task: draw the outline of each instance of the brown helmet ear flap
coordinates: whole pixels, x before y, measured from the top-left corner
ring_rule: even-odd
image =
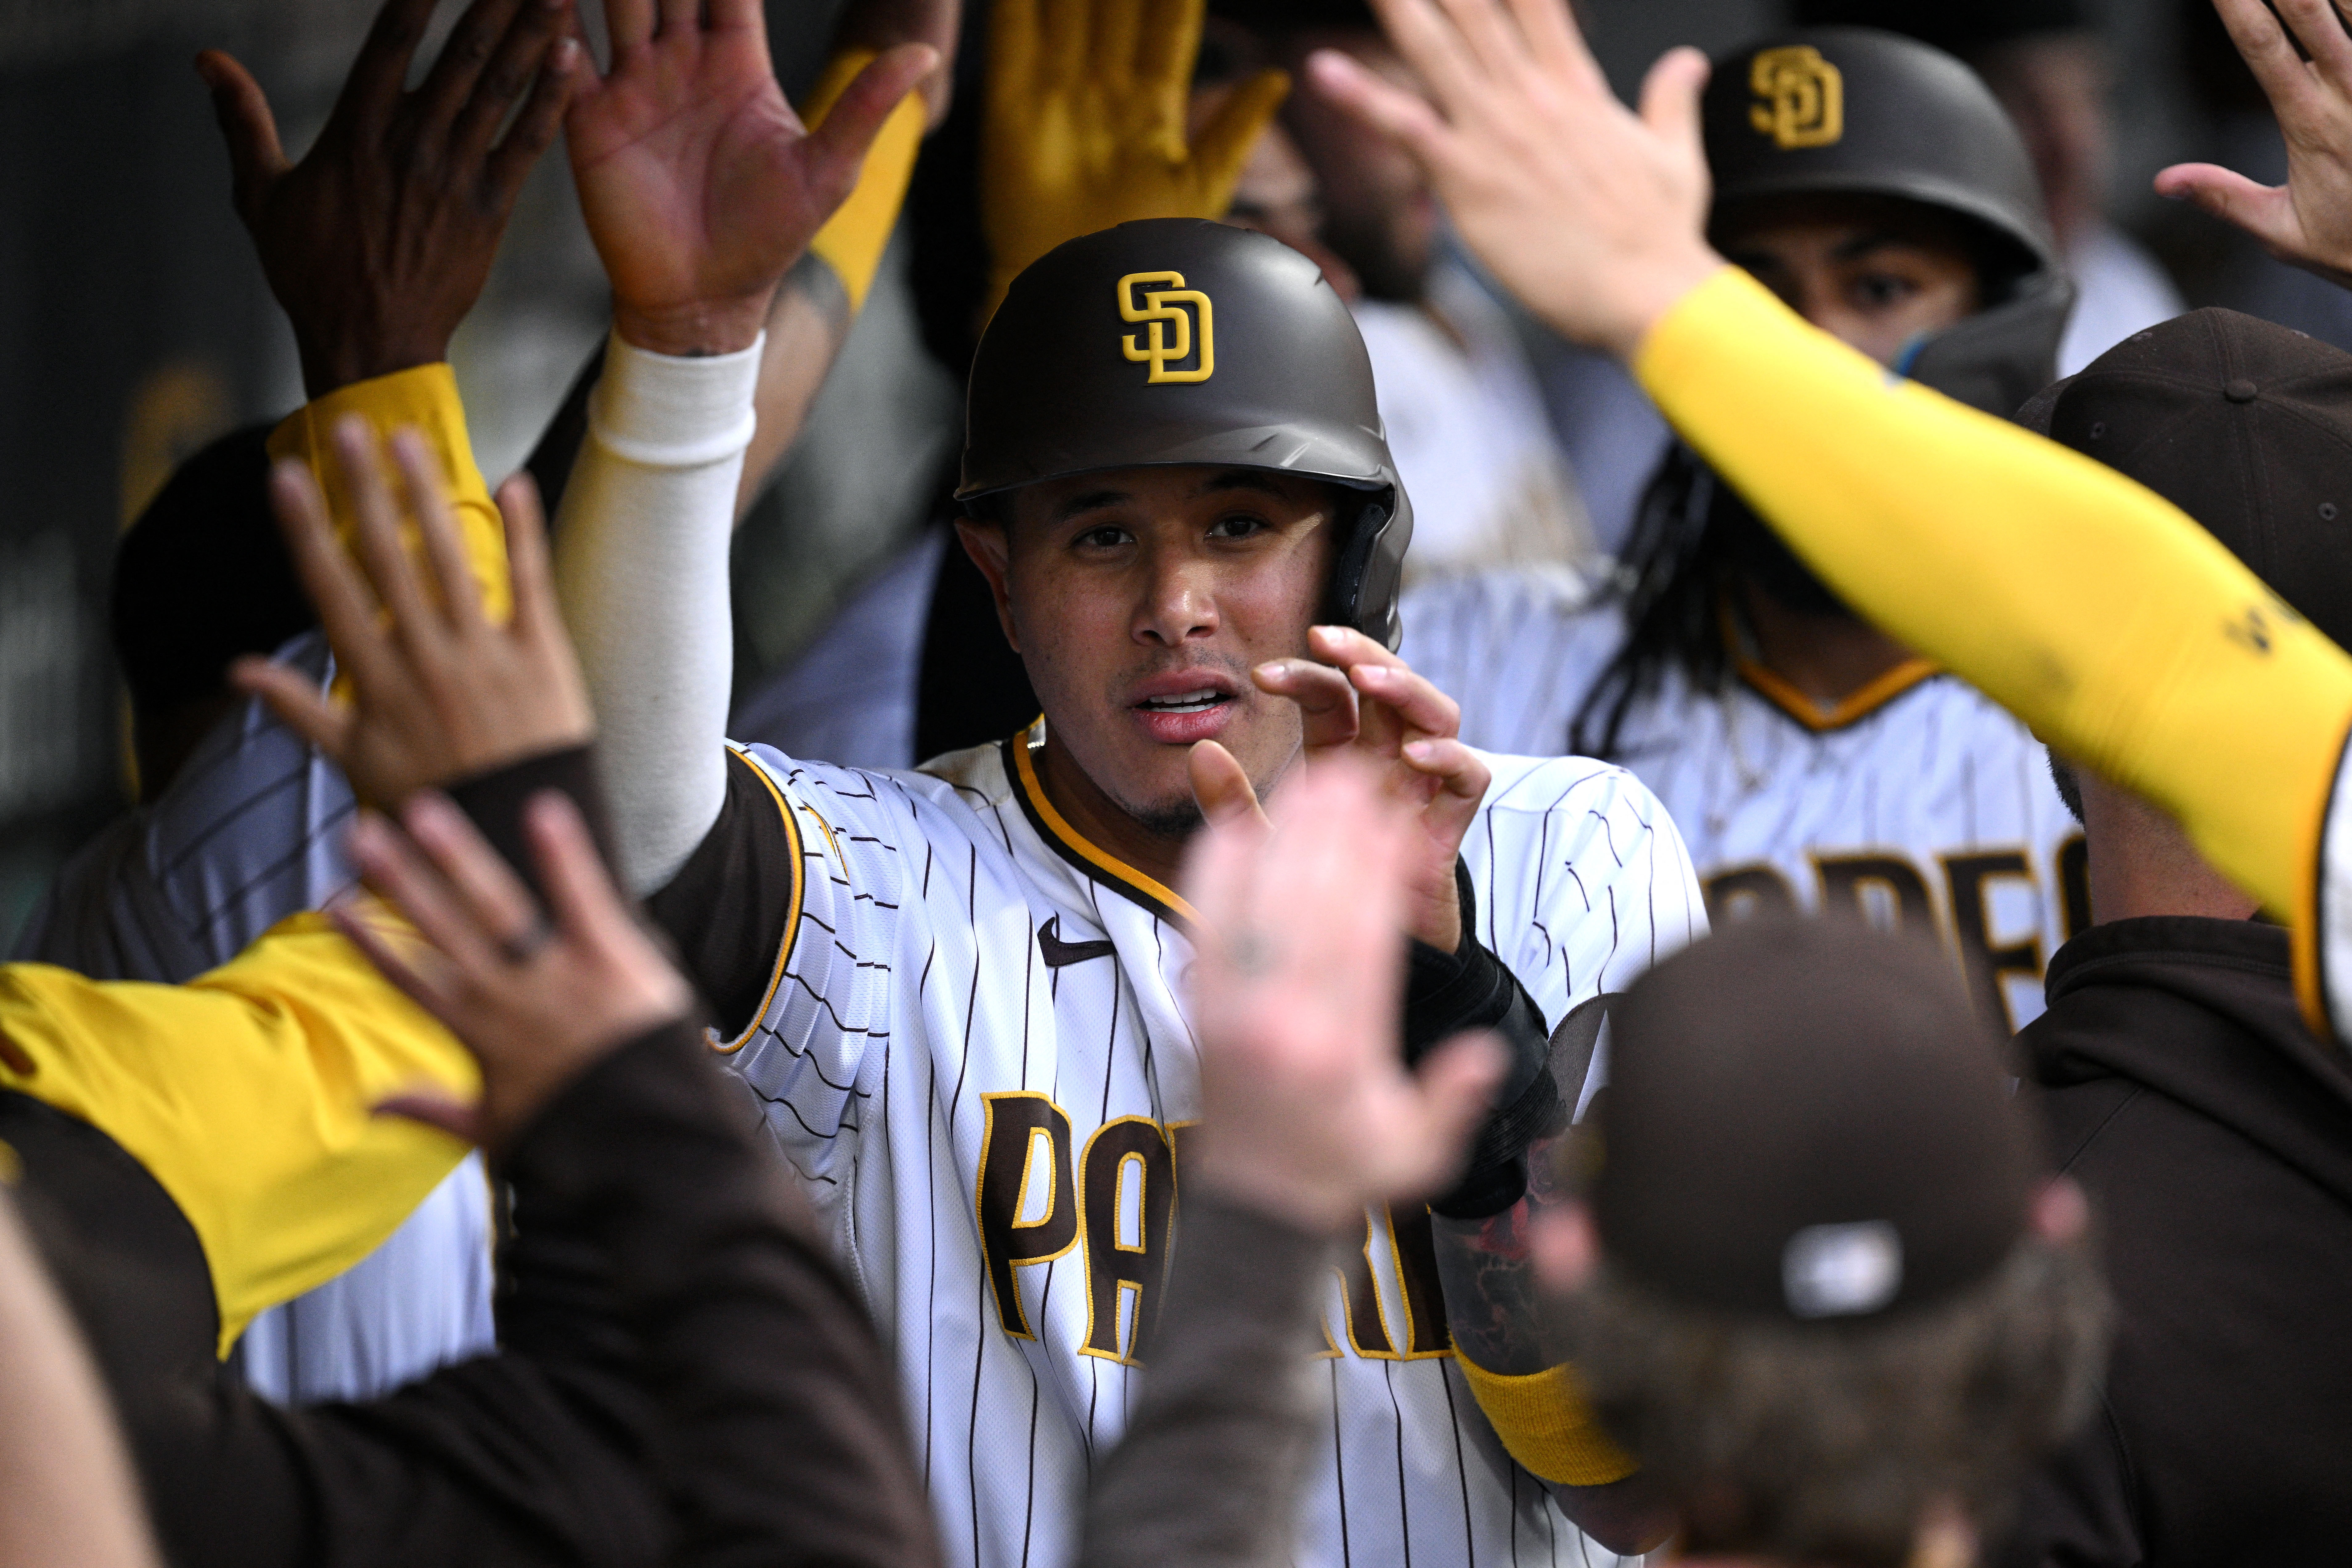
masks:
[[[1349,626],[1395,651],[1402,641],[1402,625],[1397,610],[1404,554],[1411,538],[1412,525],[1409,504],[1400,510],[1391,505],[1393,494],[1368,498],[1357,508],[1334,567],[1322,616],[1327,623]]]

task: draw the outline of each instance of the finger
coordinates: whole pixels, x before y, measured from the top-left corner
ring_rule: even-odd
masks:
[[[1182,26],[1181,10],[1188,3],[1193,6],[1197,29],[1198,0],[1125,0],[1098,6],[1090,51],[1092,68],[1106,80],[1123,83],[1133,80],[1139,90],[1150,91],[1162,85],[1163,71],[1155,77],[1144,66],[1148,52],[1156,60],[1155,37]],[[1175,79],[1179,96],[1188,88],[1191,73],[1189,57],[1181,74]]]
[[[524,0],[448,128],[451,174],[463,177],[484,166],[493,141],[517,103],[541,80],[556,47],[570,37],[572,21],[569,0]]]
[[[1668,51],[1656,61],[1645,76],[1640,98],[1639,114],[1645,125],[1701,169],[1705,169],[1701,126],[1701,100],[1712,67],[1706,56],[1696,48],[1682,47]]]
[[[378,14],[333,111],[356,134],[372,137],[397,104],[437,0],[388,0]]]
[[[446,1025],[457,1002],[448,973],[431,964],[412,962],[411,955],[386,939],[378,923],[361,910],[359,899],[346,894],[331,901],[325,910],[333,924],[393,985]],[[363,813],[354,823],[350,837],[355,863],[362,845],[366,842],[370,855],[383,853],[383,847],[368,839],[369,833],[385,831],[373,813]]]
[[[1430,736],[1451,736],[1459,732],[1460,706],[1428,679],[1401,663],[1363,662],[1349,667],[1348,678],[1354,686],[1389,710],[1408,730]]]
[[[1486,89],[1485,74],[1454,25],[1428,0],[1374,0],[1391,43],[1428,87],[1436,104],[1449,115],[1459,115],[1475,106]],[[1393,96],[1412,100],[1417,96],[1381,79],[1379,84]],[[1342,55],[1363,76],[1378,81],[1362,65]]]
[[[1094,21],[1098,6],[1108,4],[1129,4],[1132,0],[1042,0],[1037,52],[1038,76],[1032,79],[1034,88],[1051,92],[1063,92],[1085,79],[1092,65],[1091,43]]]
[[[1165,99],[1181,117],[1197,64],[1205,11],[1204,0],[1149,0],[1149,5],[1129,0],[1129,14],[1146,13],[1141,26],[1130,30],[1124,41],[1100,52],[1122,72],[1131,72],[1140,89],[1167,95]]]
[[[1445,1042],[1425,1057],[1415,1073],[1414,1127],[1408,1142],[1419,1169],[1410,1171],[1392,1198],[1418,1196],[1443,1190],[1459,1176],[1466,1163],[1471,1136],[1491,1107],[1506,1065],[1506,1051],[1492,1037],[1483,1033],[1465,1034]]]
[[[491,198],[501,213],[509,212],[526,177],[551,146],[578,90],[593,77],[585,68],[586,53],[577,37],[569,34],[557,39],[549,51],[529,100],[488,162],[485,172]]]
[[[1456,156],[1454,133],[1430,101],[1380,79],[1346,55],[1333,49],[1321,49],[1311,55],[1307,63],[1308,84],[1376,132],[1401,145],[1433,176],[1452,165]]]
[[[638,49],[649,42],[653,36],[656,21],[655,0],[605,0],[605,12],[614,70],[620,70],[623,51]]]
[[[764,7],[761,0],[705,0],[705,29],[713,34],[750,29],[755,33],[753,41],[761,57],[767,55],[764,26]]]
[[[1343,671],[1310,659],[1288,659],[1265,662],[1253,668],[1252,679],[1260,689],[1295,702],[1301,709],[1305,745],[1311,751],[1349,743],[1360,733],[1361,717],[1357,695]]]
[[[331,700],[309,677],[259,656],[247,656],[235,661],[228,671],[231,684],[236,689],[259,699],[286,728],[341,765],[344,758],[353,720],[350,710]]]
[[[1025,110],[1042,62],[1039,37],[1041,0],[998,0],[988,15],[987,101],[995,110]]]
[[[2242,229],[2273,248],[2294,249],[2301,235],[2289,188],[2266,186],[2236,173],[2212,164],[2181,164],[2160,171],[2154,184],[2158,195],[2189,201],[2209,214]]]
[[[2347,34],[2344,22],[2332,0],[2275,0],[2277,15],[2285,22],[2324,79],[2339,87],[2352,83],[2352,37]]]
[[[1492,783],[1492,770],[1472,749],[1454,739],[1429,738],[1408,742],[1401,751],[1404,761],[1418,773],[1439,781],[1441,791],[1423,811],[1424,828],[1439,838],[1456,838],[1467,829]]]
[[[598,951],[607,951],[626,935],[632,923],[626,904],[599,851],[575,803],[568,795],[553,790],[542,792],[525,805],[525,828],[541,887],[545,889],[558,931],[568,939],[579,941]]]
[[[658,37],[666,40],[700,33],[703,27],[702,0],[660,0]]]
[[[332,435],[352,516],[354,546],[376,595],[393,618],[391,635],[413,654],[426,652],[437,645],[439,626],[428,606],[402,540],[398,514],[386,481],[376,438],[364,419],[353,415],[340,423]]]
[[[362,690],[375,690],[390,673],[391,649],[378,620],[376,602],[351,559],[335,538],[325,503],[309,469],[299,463],[278,463],[271,475],[271,498],[282,534],[337,658]]]
[[[453,973],[435,983],[445,1000],[438,1004],[417,998],[454,1028],[457,1025],[445,1009],[455,1005],[458,979],[478,984],[498,981],[507,966],[498,934],[484,929],[415,844],[370,812],[355,822],[350,839],[350,854],[372,889],[400,911],[416,930],[427,946],[450,966]]]
[[[208,87],[231,163],[233,202],[248,225],[254,223],[269,186],[289,168],[269,102],[258,84],[239,62],[221,50],[210,50],[197,57],[197,72]]]
[[[446,481],[436,456],[415,428],[403,427],[393,434],[390,444],[402,480],[402,495],[424,546],[440,597],[442,620],[462,634],[478,630],[487,625],[477,583],[446,493]]]
[[[535,10],[541,0],[473,0],[452,29],[430,71],[409,99],[406,111],[428,146],[448,135],[498,53],[499,46],[526,4]]]
[[[1491,82],[1519,75],[1529,54],[1528,43],[1497,0],[1438,0],[1438,5],[1451,23],[1479,74]]]
[[[541,908],[520,879],[457,808],[436,792],[420,792],[403,808],[403,820],[410,836],[425,853],[455,897],[457,908],[470,925],[504,951],[531,935],[541,924]]]
[[[826,216],[849,195],[872,141],[894,110],[938,62],[938,52],[926,44],[907,44],[887,50],[867,65],[848,86],[808,140],[805,155],[811,161],[811,184]]]
[[[1606,91],[1606,80],[1565,0],[1512,0],[1512,11],[1533,57],[1543,72],[1564,84],[1587,91],[1597,88]]]
[[[1214,741],[1197,742],[1188,755],[1188,774],[1205,823],[1267,826],[1267,820],[1255,788],[1245,771],[1225,748]]]
[[[535,482],[527,470],[518,472],[501,486],[496,497],[503,522],[512,604],[511,628],[519,638],[530,644],[562,630],[551,580],[551,567],[540,497]]]
[[[2310,73],[2277,16],[2263,0],[2214,0],[2215,7],[2230,37],[2275,110],[2284,118],[2310,111],[2315,94]]]
[[[373,1115],[413,1121],[436,1129],[463,1142],[478,1146],[485,1142],[480,1101],[463,1101],[436,1091],[419,1091],[391,1096],[372,1107]]]
[[[1267,70],[1257,74],[1231,93],[1193,141],[1192,157],[1204,180],[1204,193],[1215,205],[1218,216],[1223,215],[1252,151],[1291,88],[1289,75],[1280,70]]]

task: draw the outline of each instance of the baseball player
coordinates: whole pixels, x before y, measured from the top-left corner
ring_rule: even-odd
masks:
[[[505,200],[563,120],[568,87],[542,88],[524,121],[499,143],[489,139],[513,95],[535,82],[525,50],[551,48],[571,13],[508,0],[477,0],[459,23],[446,58],[411,93],[394,93],[432,0],[385,0],[383,21],[355,63],[332,135],[289,170],[259,89],[225,55],[205,58],[238,173],[240,205],[296,328],[313,401],[272,434],[271,455],[305,461],[325,481],[324,435],[342,413],[359,405],[383,427],[423,422],[412,400],[450,375],[437,356],[474,297],[449,280],[481,277],[505,223]],[[24,930],[15,953],[100,978],[182,983],[226,963],[287,914],[320,906],[355,879],[341,842],[356,804],[340,767],[251,702],[205,735],[163,795],[116,823],[75,858]],[[492,1345],[489,1190],[478,1159],[470,1157],[373,1256],[297,1301],[261,1314],[237,1345],[246,1377],[263,1394],[295,1402],[369,1397]],[[771,180],[780,200],[808,196],[807,224],[835,210],[777,302],[772,325],[787,363],[772,366],[762,395],[789,403],[824,373],[874,274],[920,137],[924,106],[911,96],[889,118],[848,197]],[[406,184],[418,202],[464,203],[464,219],[442,222],[411,272],[335,246],[354,226],[321,219],[317,204],[356,171]],[[435,426],[440,470],[452,476],[469,564],[490,616],[507,614],[508,584],[499,515],[477,471],[462,424]],[[813,120],[845,95],[896,27],[919,28],[936,17],[864,6],[845,18],[841,49],[806,105]],[[313,632],[279,649],[278,665],[318,691],[336,678],[326,639]],[[751,58],[766,72],[764,37],[726,58],[708,52],[699,77],[678,72],[665,90],[689,97],[707,89],[709,74]],[[438,129],[396,155],[396,132],[419,119]],[[649,57],[620,75],[628,89],[667,63]],[[640,212],[614,202],[604,222],[645,226]],[[363,302],[356,277],[394,297]],[[869,101],[856,118],[866,129],[878,115]],[[371,326],[399,341],[366,342]],[[593,121],[575,115],[574,139]]]
[[[1858,912],[1876,923],[1930,931],[1957,950],[1988,1019],[2011,1029],[2040,1012],[2043,962],[2086,919],[2082,839],[2049,782],[2040,743],[1986,697],[1854,616],[1688,447],[1675,448],[1652,483],[1619,589],[1595,599],[1570,577],[1516,571],[1419,588],[1404,597],[1405,652],[1443,689],[1462,694],[1464,737],[1473,744],[1527,754],[1582,753],[1623,763],[1659,794],[1686,837],[1716,920],[1789,908]],[[1708,227],[1717,245],[1815,323],[1914,379],[2004,416],[2048,380],[2072,294],[2058,268],[2027,152],[1988,89],[1958,61],[1923,45],[1874,30],[1822,27],[1774,37],[1719,59],[1704,100],[1702,126],[1714,193]]]
[[[1900,380],[1804,325],[1708,247],[1702,233],[1706,174],[1696,132],[1703,58],[1677,49],[1652,68],[1638,117],[1613,99],[1566,12],[1526,6],[1508,17],[1491,1],[1461,5],[1443,27],[1394,5],[1381,7],[1402,50],[1434,83],[1438,110],[1328,57],[1314,64],[1321,83],[1430,167],[1466,240],[1510,289],[1552,328],[1624,361],[1685,437],[1755,500],[1760,512],[1842,595],[2030,721],[2055,749],[2177,816],[2203,856],[2294,928],[2296,988],[2311,1026],[2352,1040],[2352,826],[2342,771],[2352,719],[2352,658],[2281,605],[2245,565],[2175,508],[2095,462]],[[2199,201],[2315,272],[2352,278],[2352,216],[2334,174],[2352,140],[2352,54],[2326,0],[2279,0],[2287,26],[2258,0],[2215,3],[2305,158],[2275,189],[2208,164],[2166,170],[2158,189]]]
[[[1023,732],[903,773],[860,771],[719,744],[727,693],[726,546],[734,475],[756,346],[691,358],[611,345],[582,459],[566,491],[557,575],[595,699],[623,862],[723,1022],[719,1047],[755,1094],[893,1344],[950,1558],[971,1565],[1066,1561],[1088,1463],[1123,1430],[1178,1226],[1184,1127],[1198,1114],[1193,1039],[1181,997],[1192,947],[1174,865],[1201,813],[1248,812],[1307,749],[1367,749],[1421,811],[1415,1037],[1473,1016],[1498,1023],[1523,1048],[1470,1173],[1437,1207],[1474,1217],[1510,1208],[1525,1187],[1519,1153],[1597,1074],[1539,1084],[1544,1030],[1703,928],[1696,885],[1673,824],[1629,773],[1601,763],[1480,756],[1453,739],[1450,704],[1386,649],[1411,510],[1381,438],[1368,363],[1345,307],[1304,256],[1262,236],[1194,219],[1135,222],[1059,247],[1017,279],[982,340],[970,395],[963,542],[989,576],[1045,709]],[[1601,1552],[1481,1417],[1475,1373],[1454,1363],[1428,1214],[1373,1213],[1326,1301],[1323,1436],[1299,1527],[1303,1559],[1583,1561]]]

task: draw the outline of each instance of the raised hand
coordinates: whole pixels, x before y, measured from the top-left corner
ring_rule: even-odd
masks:
[[[804,130],[774,79],[759,0],[607,0],[613,67],[602,79],[583,82],[567,121],[569,147],[584,216],[613,287],[615,329],[636,348],[675,355],[731,353],[756,341],[776,285],[852,187],[866,147],[894,106],[939,58],[926,44],[907,44],[885,51],[851,84],[814,133]]]
[[[1270,660],[1251,672],[1259,689],[1297,702],[1303,716],[1307,763],[1344,754],[1355,756],[1409,821],[1403,930],[1446,953],[1457,951],[1464,932],[1454,868],[1459,849],[1492,777],[1488,767],[1459,739],[1460,706],[1381,644],[1353,628],[1326,626],[1309,629],[1310,659]],[[1238,762],[1213,742],[1195,745],[1191,759],[1192,783],[1205,817],[1213,823],[1258,812],[1255,792]]]
[[[242,64],[216,49],[199,56],[196,68],[210,89],[232,162],[236,207],[256,243],[269,287],[292,321],[308,392],[314,399],[349,384],[446,359],[449,340],[479,295],[523,180],[559,130],[583,54],[572,36],[572,0],[477,0],[461,17],[434,68],[413,92],[402,88],[436,0],[386,0],[320,139],[299,165],[288,162],[267,97]]]
[[[373,813],[360,817],[351,835],[352,854],[373,889],[405,915],[421,942],[386,931],[346,902],[331,910],[338,924],[390,979],[470,1047],[482,1067],[483,1099],[474,1107],[427,1097],[402,1097],[381,1108],[423,1120],[495,1150],[507,1146],[555,1092],[611,1050],[690,1009],[692,990],[626,911],[572,802],[551,790],[526,805],[524,826],[553,917],[543,914],[518,876],[446,798],[428,793],[414,797],[402,815],[405,835]]]
[[[1385,795],[1373,770],[1346,757],[1314,762],[1278,795],[1268,820],[1246,813],[1210,823],[1188,847],[1182,890],[1201,917],[1190,1000],[1200,1047],[1202,1116],[1186,1169],[1234,1198],[1317,1231],[1360,1226],[1365,1206],[1428,1197],[1460,1173],[1471,1129],[1486,1110],[1501,1063],[1494,1046],[1473,1036],[1446,1044],[1408,1072],[1398,1037],[1404,954],[1395,937],[1409,897],[1405,875],[1418,852],[1412,823]]]
[[[1699,133],[1698,97],[1706,75],[1706,60],[1693,48],[1671,50],[1651,68],[1638,116],[1617,100],[1560,0],[1373,0],[1391,43],[1428,86],[1431,101],[1398,89],[1337,51],[1320,50],[1308,62],[1316,87],[1404,146],[1424,167],[1456,230],[1501,282],[1530,310],[1563,334],[1630,360],[1648,329],[1675,301],[1723,264],[1702,237],[1709,185]]]
[[[1288,89],[1285,73],[1267,70],[1237,87],[1189,145],[1186,128],[1190,85],[1199,49],[1205,0],[999,0],[992,13],[982,156],[982,216],[992,256],[991,311],[1020,270],[1066,240],[1134,219],[1171,216],[1223,218],[1251,148]]]
[[[2344,287],[2352,287],[2352,38],[2331,0],[2275,0],[2275,12],[2262,0],[2214,0],[2216,9],[2270,101],[2284,137],[2288,161],[2288,183],[2273,188],[2216,165],[2189,163],[2159,172],[2154,185],[2159,195],[2186,200],[2248,232],[2278,259],[2311,270]]]
[[[396,432],[391,443],[404,481],[396,503],[373,435],[355,416],[334,431],[336,451],[350,489],[356,548],[364,574],[337,541],[323,500],[305,468],[284,463],[272,477],[273,500],[299,571],[316,605],[351,695],[348,703],[324,696],[297,671],[258,658],[240,659],[231,671],[236,685],[262,698],[287,726],[319,747],[345,773],[362,801],[395,805],[418,789],[460,780],[505,763],[583,742],[593,733],[593,717],[575,655],[556,611],[536,492],[526,477],[509,480],[498,496],[506,528],[514,609],[507,625],[493,625],[483,610],[430,451],[412,431]],[[413,524],[415,545],[404,541],[403,511]]]

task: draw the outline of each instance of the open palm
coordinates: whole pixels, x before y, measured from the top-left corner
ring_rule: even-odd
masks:
[[[755,339],[773,287],[853,186],[867,145],[887,112],[937,58],[925,45],[906,46],[885,52],[855,81],[815,132],[804,128],[775,82],[759,0],[608,0],[613,66],[576,96],[566,126],[583,211],[614,289],[616,324],[636,346],[673,353],[729,352]]]

